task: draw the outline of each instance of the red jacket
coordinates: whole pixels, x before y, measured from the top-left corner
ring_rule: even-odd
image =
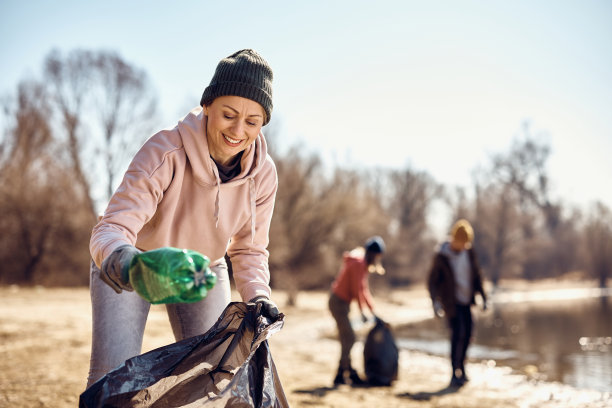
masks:
[[[371,310],[373,310],[373,300],[369,289],[368,278],[368,266],[365,260],[363,251],[355,251],[345,252],[343,256],[343,263],[339,274],[332,284],[332,292],[341,299],[349,303],[355,298],[357,301],[361,311],[365,304]]]

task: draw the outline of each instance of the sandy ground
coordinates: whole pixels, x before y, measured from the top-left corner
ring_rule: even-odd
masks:
[[[401,349],[399,379],[390,387],[359,388],[343,385],[337,388],[331,387],[339,355],[339,343],[334,340],[335,325],[327,309],[327,294],[322,292],[300,293],[296,307],[282,307],[285,300],[284,292],[275,292],[275,299],[286,315],[285,326],[270,339],[270,347],[287,397],[292,407],[582,407],[612,407],[612,394],[574,388],[558,383],[544,382],[496,365],[491,362],[471,362],[467,368],[471,381],[459,390],[447,388],[450,372],[448,359]],[[78,398],[84,387],[88,369],[91,339],[90,328],[91,323],[89,295],[87,289],[59,289],[0,287],[0,407],[74,407],[78,405]],[[393,291],[386,301],[377,300],[378,313],[393,325],[431,317],[430,305],[424,290],[417,288]],[[148,321],[143,352],[173,342],[164,307],[154,306]],[[363,341],[368,325],[358,330],[359,340],[353,350],[354,366],[362,367]]]

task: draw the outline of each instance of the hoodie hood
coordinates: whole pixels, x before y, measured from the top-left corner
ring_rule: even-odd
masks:
[[[214,217],[216,226],[218,226],[220,207],[221,209],[220,196],[221,182],[217,166],[210,154],[207,141],[206,126],[207,119],[202,107],[196,107],[178,122],[178,130],[196,181],[203,186],[216,186],[216,193]],[[237,186],[248,182],[251,214],[251,238],[255,237],[256,217],[256,204],[255,177],[262,168],[267,156],[267,145],[263,133],[260,132],[255,140],[244,152],[241,159],[241,171],[236,177],[224,184],[228,186]]]
[[[206,127],[207,117],[204,115],[202,107],[196,107],[178,122],[178,130],[195,177],[198,182],[206,186],[215,186],[220,183],[217,168],[215,163],[211,157],[207,142]],[[267,145],[263,134],[260,132],[256,139],[244,152],[241,159],[241,171],[238,176],[226,183],[229,185],[238,183],[240,184],[257,175],[263,166],[267,155]]]
[[[459,252],[455,252],[452,248],[450,242],[451,241],[445,241],[440,245],[438,253],[443,256],[447,258],[449,262],[453,262],[461,256],[465,251],[467,254],[468,250],[467,249]]]
[[[450,241],[446,241],[442,243],[439,246],[437,251],[441,254],[449,258],[451,258],[455,255],[456,255],[452,250],[450,246]]]

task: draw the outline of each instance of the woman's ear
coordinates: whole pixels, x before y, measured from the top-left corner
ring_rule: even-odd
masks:
[[[203,111],[204,115],[208,116],[208,107],[207,105],[203,105]]]

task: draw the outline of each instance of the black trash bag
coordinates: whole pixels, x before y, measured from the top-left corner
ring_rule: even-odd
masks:
[[[397,380],[399,352],[390,327],[386,322],[377,317],[375,325],[368,333],[364,347],[364,357],[365,373],[369,384],[377,386],[390,386],[393,381]]]
[[[282,328],[284,315],[280,314],[276,321],[270,321],[261,314],[261,304],[234,302],[229,304],[213,327],[204,334],[186,339],[129,359],[99,380],[81,394],[78,405],[82,408],[121,407],[146,408],[191,407],[266,407],[280,408],[289,407],[270,352],[267,339]]]

